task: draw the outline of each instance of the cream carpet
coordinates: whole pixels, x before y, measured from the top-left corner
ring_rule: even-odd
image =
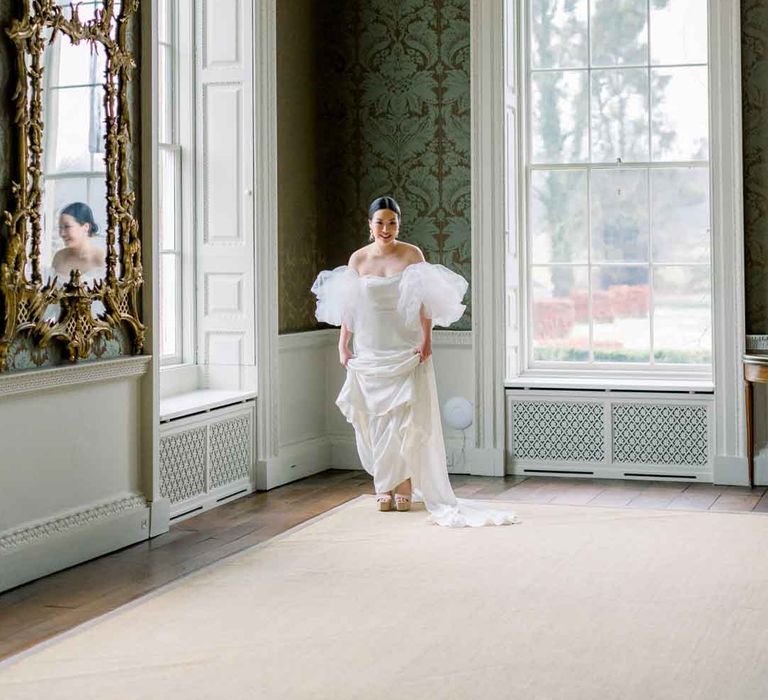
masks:
[[[0,665],[0,699],[92,699],[389,698],[641,699],[692,698],[735,699],[768,698],[768,519],[759,515],[652,511],[562,506],[493,504],[516,509],[524,522],[517,526],[454,530],[427,525],[424,512],[377,513],[371,496],[361,498],[261,546],[240,553]]]

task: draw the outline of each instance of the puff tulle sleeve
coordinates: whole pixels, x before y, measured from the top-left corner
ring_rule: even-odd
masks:
[[[324,270],[320,272],[312,286],[311,291],[317,298],[317,302],[315,314],[317,320],[335,326],[339,326],[343,323],[349,330],[354,331],[355,325],[355,315],[359,290],[359,277],[356,271],[346,265],[337,267],[332,270]]]
[[[447,327],[461,318],[466,308],[462,301],[468,288],[468,282],[460,275],[442,265],[422,262],[406,266],[401,279],[398,309],[408,326],[416,328],[420,325],[420,308],[423,303],[426,316],[432,319],[432,325]]]

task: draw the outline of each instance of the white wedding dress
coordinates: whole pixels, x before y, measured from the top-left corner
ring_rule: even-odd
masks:
[[[465,307],[461,302],[468,286],[465,279],[442,265],[421,262],[407,266],[402,272],[386,277],[359,274],[347,266],[321,271],[311,289],[317,297],[316,318],[323,322],[338,326],[344,323],[353,334],[353,358],[347,362],[347,377],[335,403],[354,428],[358,452],[364,468],[373,476],[376,493],[386,493],[410,477],[414,500],[424,502],[433,523],[450,527],[500,525],[518,522],[512,512],[491,510],[478,503],[456,498],[449,482],[432,358],[421,364],[414,350],[422,341],[421,306],[434,325],[448,326],[462,317]]]

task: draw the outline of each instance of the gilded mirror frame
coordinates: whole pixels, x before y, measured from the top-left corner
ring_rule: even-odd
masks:
[[[88,358],[99,339],[110,338],[121,327],[128,332],[131,354],[143,353],[145,328],[140,319],[140,290],[143,283],[139,226],[133,214],[137,198],[130,185],[129,168],[131,137],[128,86],[136,63],[127,45],[128,22],[138,9],[139,0],[122,0],[116,15],[113,0],[103,0],[90,21],[80,21],[76,2],[64,8],[51,0],[22,0],[21,18],[13,21],[6,32],[15,45],[18,80],[14,95],[18,156],[18,180],[12,183],[13,211],[5,211],[3,217],[7,239],[0,267],[0,298],[5,314],[0,320],[0,372],[8,369],[8,355],[13,343],[25,337],[37,349],[59,344],[69,362]],[[43,280],[40,261],[43,158],[43,60],[46,46],[60,35],[75,44],[83,41],[102,46],[106,55],[104,86],[106,197],[106,271],[104,277],[89,284],[81,282],[79,270],[73,270],[63,285],[50,278]],[[57,304],[60,310],[56,319],[45,319],[46,308]],[[94,318],[92,302],[100,300],[105,310]]]

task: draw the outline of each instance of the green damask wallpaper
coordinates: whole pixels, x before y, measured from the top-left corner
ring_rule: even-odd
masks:
[[[742,26],[742,89],[743,111],[744,187],[746,305],[746,325],[748,334],[768,334],[768,3],[764,0],[742,0],[741,6]]]
[[[318,80],[315,57],[316,34],[313,19],[314,0],[281,0],[277,5],[277,54],[278,242],[278,304],[279,332],[287,333],[311,329],[318,325],[314,317],[315,299],[310,289],[318,270],[324,263],[318,233],[319,214],[317,204],[318,175],[316,152],[316,88]]]
[[[403,215],[401,238],[420,246],[429,262],[444,264],[470,280],[470,167],[469,0],[331,0],[316,4],[318,88],[317,92],[319,192],[323,268],[346,263],[351,252],[367,242],[367,209],[371,200],[386,193],[398,199]],[[472,325],[470,308],[454,329],[468,329]]]

